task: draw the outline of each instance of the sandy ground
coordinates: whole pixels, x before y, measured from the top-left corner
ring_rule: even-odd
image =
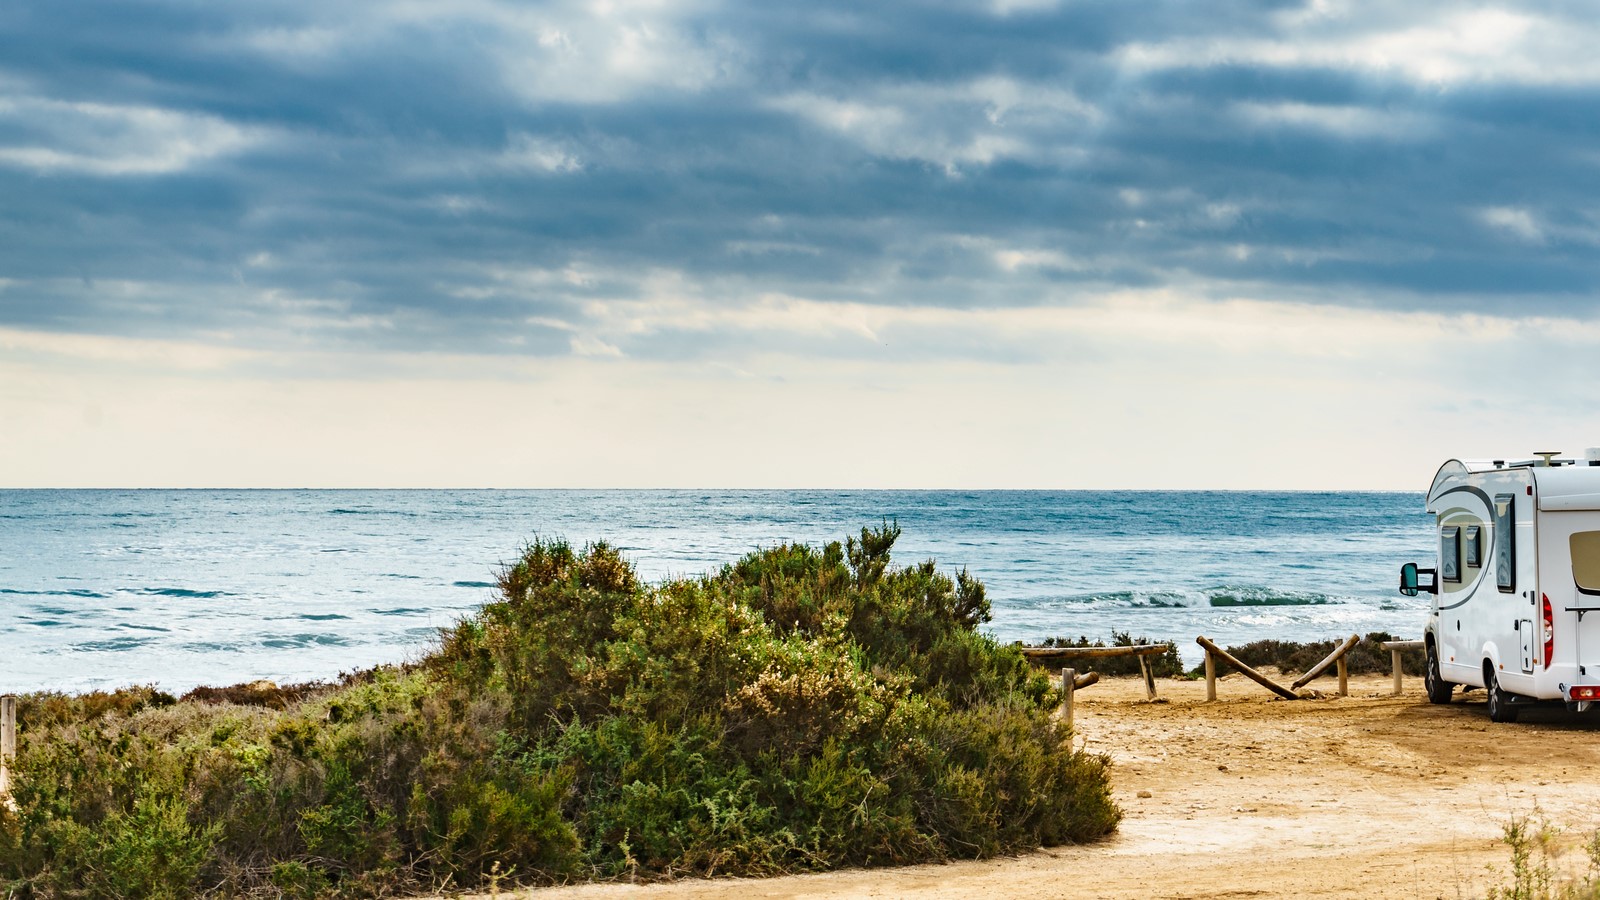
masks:
[[[1378,896],[1400,898],[1482,897],[1491,885],[1506,884],[1510,854],[1499,838],[1510,817],[1541,814],[1576,837],[1600,824],[1600,719],[1554,710],[1527,710],[1517,725],[1494,725],[1487,720],[1480,690],[1434,707],[1422,696],[1420,679],[1407,678],[1405,694],[1394,698],[1389,677],[1352,678],[1350,696],[1286,703],[1235,674],[1219,682],[1219,702],[1205,703],[1203,682],[1160,681],[1161,700],[1150,704],[1138,679],[1112,679],[1080,692],[1076,715],[1079,740],[1114,760],[1114,795],[1126,814],[1117,835],[1098,844],[1045,850],[1019,858],[766,879],[692,880],[645,886],[609,884],[543,889],[516,895],[531,900],[591,900],[637,896],[655,900],[729,900],[837,898],[1198,898]]]

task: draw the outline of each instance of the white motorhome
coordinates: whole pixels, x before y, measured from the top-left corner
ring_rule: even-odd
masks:
[[[1539,453],[1531,460],[1448,461],[1439,469],[1427,494],[1427,511],[1435,516],[1439,558],[1433,570],[1408,564],[1402,569],[1400,590],[1409,596],[1431,591],[1434,601],[1425,631],[1427,696],[1434,703],[1449,703],[1456,685],[1486,689],[1490,719],[1497,722],[1515,721],[1520,706],[1539,701],[1565,701],[1571,709],[1583,710],[1600,697],[1600,447],[1577,459],[1561,459],[1557,453]]]

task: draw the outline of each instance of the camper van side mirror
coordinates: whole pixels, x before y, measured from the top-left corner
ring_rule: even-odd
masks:
[[[1401,570],[1399,592],[1408,597],[1416,597],[1421,591],[1433,594],[1437,593],[1436,569],[1420,569],[1415,563],[1408,563],[1403,565]],[[1430,576],[1430,580],[1427,584],[1420,582],[1420,578],[1423,574]]]

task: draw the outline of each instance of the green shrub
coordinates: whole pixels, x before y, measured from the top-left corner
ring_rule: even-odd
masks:
[[[0,880],[18,897],[184,896],[198,892],[311,898],[601,878],[770,873],[983,856],[1098,838],[1116,827],[1105,758],[1078,751],[1052,714],[1058,698],[1046,675],[975,629],[990,616],[982,585],[964,573],[945,576],[930,562],[896,569],[889,557],[899,529],[887,525],[820,549],[790,544],[754,553],[712,574],[645,587],[615,549],[600,543],[579,551],[559,540],[534,543],[500,577],[500,597],[444,634],[436,651],[415,668],[370,670],[329,685],[252,685],[196,690],[180,701],[145,688],[75,697],[24,697],[15,814],[0,812]]]
[[[1509,884],[1491,886],[1486,896],[1490,900],[1597,900],[1600,896],[1600,830],[1590,832],[1581,845],[1583,860],[1581,866],[1572,864],[1564,857],[1571,847],[1562,837],[1562,830],[1535,808],[1534,818],[1513,816],[1503,828],[1502,840],[1511,851]]]

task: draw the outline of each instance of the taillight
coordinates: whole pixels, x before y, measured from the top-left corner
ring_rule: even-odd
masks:
[[[1542,600],[1543,635],[1543,666],[1546,670],[1550,667],[1553,655],[1553,613],[1552,606],[1547,594],[1541,594]]]
[[[1569,696],[1572,701],[1591,701],[1600,699],[1600,686],[1572,686],[1569,690]]]

